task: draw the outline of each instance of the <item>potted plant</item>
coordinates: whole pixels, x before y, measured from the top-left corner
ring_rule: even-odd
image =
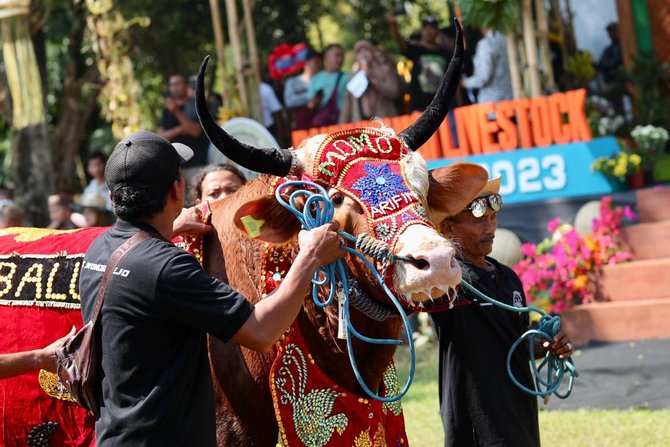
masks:
[[[653,167],[663,153],[665,146],[668,141],[669,137],[668,131],[664,128],[651,125],[642,126],[638,125],[631,132],[633,143],[631,147],[627,148],[628,151],[639,155],[642,161],[641,169],[645,174],[650,176]]]
[[[591,170],[600,172],[607,178],[618,181],[622,183],[626,182],[630,188],[636,189],[644,186],[644,177],[642,171],[642,157],[638,154],[629,152],[625,149],[620,152],[612,154],[610,157],[599,157],[591,164]],[[624,148],[627,146],[625,142],[621,142]]]

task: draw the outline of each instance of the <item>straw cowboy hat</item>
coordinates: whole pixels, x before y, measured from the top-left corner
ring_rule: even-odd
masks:
[[[475,198],[486,196],[492,194],[499,194],[499,191],[501,183],[501,176],[500,174],[494,178],[489,180],[483,189],[479,192]]]

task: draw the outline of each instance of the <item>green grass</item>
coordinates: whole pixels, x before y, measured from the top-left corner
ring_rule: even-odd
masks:
[[[670,409],[660,411],[638,410],[604,410],[540,411],[539,418],[542,445],[546,447],[560,446],[581,447],[657,447],[670,445]],[[410,445],[422,447],[442,446],[444,440],[439,412],[438,393],[438,355],[436,343],[427,343],[417,348],[417,360],[415,377],[409,392],[402,401],[408,438]],[[396,363],[401,376],[399,380],[402,387],[408,368],[408,352],[400,349],[396,355]]]

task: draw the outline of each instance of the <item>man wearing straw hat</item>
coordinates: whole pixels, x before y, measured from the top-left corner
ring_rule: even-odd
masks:
[[[445,445],[462,447],[491,445],[528,446],[540,446],[536,397],[521,390],[509,379],[506,367],[507,353],[514,342],[529,328],[528,312],[512,312],[478,298],[461,287],[452,309],[432,314],[439,340],[440,356],[439,385],[441,413],[445,432]],[[439,230],[460,247],[459,259],[463,269],[463,278],[486,295],[513,307],[523,307],[527,305],[521,281],[512,269],[490,257],[497,226],[497,214],[502,206],[502,199],[499,193],[501,176],[487,182],[474,200],[459,213],[444,220]],[[530,371],[528,346],[523,342],[511,357],[511,368],[514,375],[526,388],[535,389]],[[545,341],[535,352],[542,355],[549,349],[562,360],[570,357],[574,349],[566,334],[562,330],[550,341]]]

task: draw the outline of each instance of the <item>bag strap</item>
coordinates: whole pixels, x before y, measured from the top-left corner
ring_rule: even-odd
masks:
[[[335,98],[336,100],[339,90],[339,83],[343,73],[342,71],[339,71],[336,80],[333,92],[332,92],[330,97],[327,103],[331,102]]]
[[[93,321],[93,325],[96,325],[98,318],[106,292],[108,283],[114,270],[121,259],[139,243],[147,239],[152,238],[150,234],[144,231],[139,231],[115,250],[108,262],[96,297],[95,305],[91,321]]]

